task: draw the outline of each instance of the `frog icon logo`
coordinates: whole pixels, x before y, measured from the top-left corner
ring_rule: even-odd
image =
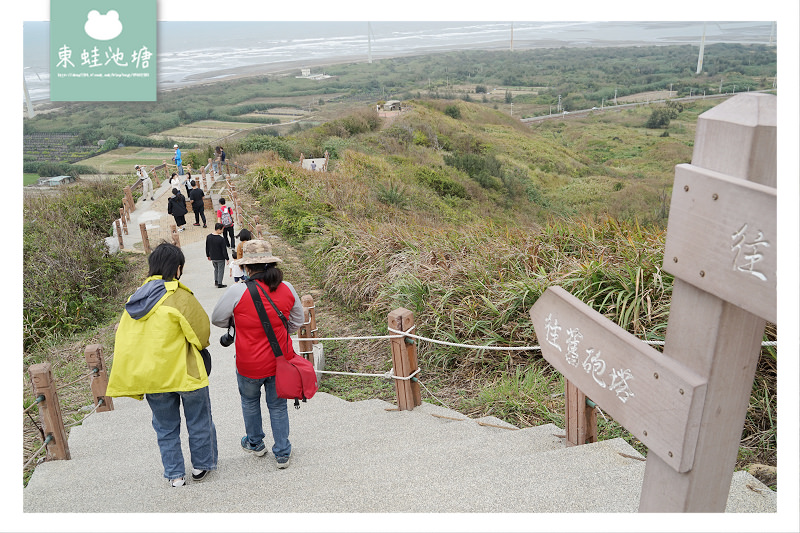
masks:
[[[87,35],[93,39],[98,40],[105,41],[113,39],[117,37],[121,34],[123,27],[120,21],[118,12],[114,10],[109,10],[105,16],[96,10],[92,10],[88,14],[84,29]]]

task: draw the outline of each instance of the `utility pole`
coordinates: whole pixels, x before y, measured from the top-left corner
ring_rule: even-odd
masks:
[[[696,73],[698,75],[701,73],[703,64],[704,47],[705,39],[706,27],[706,23],[704,23],[702,39],[701,40],[700,48],[697,66]]]
[[[561,96],[559,93],[558,97],[557,112],[560,112],[561,110]]]

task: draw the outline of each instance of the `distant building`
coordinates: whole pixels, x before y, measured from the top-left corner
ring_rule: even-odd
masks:
[[[397,100],[389,100],[383,104],[383,111],[399,111],[401,108],[401,101]]]
[[[75,178],[73,176],[64,175],[53,177],[41,178],[37,181],[37,185],[42,186],[46,186],[55,187],[61,185],[65,185],[74,182]]]

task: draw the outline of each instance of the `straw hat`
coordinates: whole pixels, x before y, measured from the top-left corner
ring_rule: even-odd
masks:
[[[282,259],[272,254],[272,248],[270,242],[263,240],[252,240],[243,242],[242,254],[242,258],[232,261],[232,264],[238,265],[253,264],[261,264],[282,262]]]

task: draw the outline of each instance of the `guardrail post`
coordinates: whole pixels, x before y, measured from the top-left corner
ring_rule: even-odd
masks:
[[[128,201],[129,205],[131,206],[130,209],[131,211],[135,210],[135,205],[133,199],[131,188],[130,186],[126,186],[124,189],[125,197]]]
[[[96,372],[91,377],[90,384],[95,407],[102,401],[102,405],[96,408],[96,412],[102,412],[114,410],[113,399],[105,394],[107,389],[108,377],[102,352],[102,345],[98,344],[92,344],[85,347],[85,357],[88,367]]]
[[[116,219],[118,220],[115,220],[116,232],[120,249],[124,249],[123,237],[121,228],[120,223],[120,219]]]
[[[122,221],[122,229],[125,235],[128,235],[128,231],[127,224],[125,218],[124,208],[119,208],[121,223]]]
[[[565,419],[566,441],[565,445],[568,447],[597,442],[597,420],[596,409],[587,405],[587,398],[573,383],[565,379]]]
[[[149,240],[147,231],[146,227],[146,223],[140,223],[139,225],[145,254],[149,254],[151,252]]]
[[[261,224],[257,224],[255,228],[255,235],[256,239],[262,240],[263,238],[263,227]]]
[[[317,331],[315,313],[315,308],[313,298],[309,295],[305,295],[301,297],[301,302],[304,309],[304,324],[298,331],[299,346],[301,351],[304,352],[304,357],[314,364],[313,349],[313,345],[319,342],[314,340],[317,336]]]
[[[418,369],[416,347],[413,339],[406,337],[391,339],[391,346],[394,375],[400,377],[408,377]],[[411,380],[402,380],[394,379],[399,410],[411,410],[415,407],[421,405],[421,396],[419,383]],[[399,308],[388,314],[388,328],[405,332],[410,331],[414,325],[414,316],[413,312],[403,308]]]
[[[57,393],[52,374],[52,368],[50,363],[40,363],[29,366],[29,373],[35,397],[44,396],[44,401],[40,402],[38,407],[44,434],[53,436],[53,440],[47,445],[46,460],[70,460],[70,454],[67,442],[67,437]]]
[[[171,235],[173,244],[178,247],[180,248],[180,242],[179,233],[178,233],[176,224],[171,224],[170,227]]]
[[[160,187],[161,183],[160,179],[158,177],[155,166],[153,166],[150,171],[150,172],[153,176],[154,185],[156,189]]]

